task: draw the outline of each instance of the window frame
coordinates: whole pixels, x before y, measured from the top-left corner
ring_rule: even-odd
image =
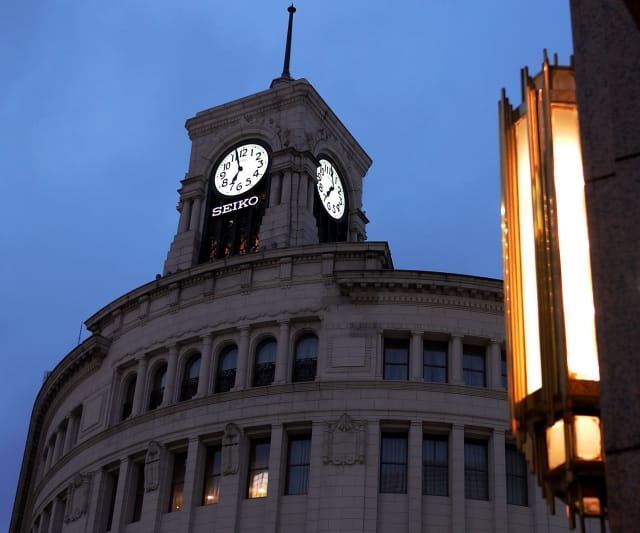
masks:
[[[379,476],[379,493],[383,494],[407,494],[408,482],[408,449],[409,443],[407,431],[391,430],[393,431],[382,431],[380,435],[380,453]],[[404,444],[404,456],[396,460],[391,460],[385,459],[385,443],[393,440],[401,440]],[[389,481],[388,477],[394,474],[395,467],[398,467],[401,474],[401,479],[398,487],[394,487],[393,482]]]
[[[186,450],[172,453],[171,482],[169,488],[169,499],[167,511],[168,513],[181,512],[184,501],[184,495],[186,472],[186,467],[188,455]]]
[[[449,497],[449,485],[450,481],[449,476],[449,435],[442,434],[438,434],[423,432],[422,451],[422,495]],[[437,444],[444,444],[445,455],[444,460],[444,464],[438,460],[438,453]],[[427,456],[425,445],[430,441],[434,443],[432,458]],[[438,490],[442,485],[438,482],[444,470],[446,483],[444,485],[444,490]],[[428,489],[434,487],[432,491]],[[432,476],[428,475],[433,472]]]
[[[449,370],[448,366],[449,349],[448,342],[435,340],[425,339],[423,342],[423,381],[430,383],[447,383],[449,378]],[[440,351],[433,348],[443,348],[444,358],[444,364],[442,365],[427,361],[427,353],[441,353]],[[443,369],[444,373],[444,380],[434,379],[427,379],[427,369]]]
[[[297,433],[288,436],[286,464],[285,488],[284,495],[303,495],[308,494],[309,479],[311,456],[311,433]],[[292,452],[292,445],[299,442],[306,442],[307,450],[303,451],[301,462],[293,463]],[[300,471],[303,473],[303,480],[300,484],[300,487],[292,487],[292,479],[294,479],[293,473]]]
[[[162,405],[167,391],[167,386],[166,382],[168,366],[167,361],[162,361],[155,365],[151,377],[147,407],[149,411],[153,411]]]
[[[410,345],[410,340],[407,338],[385,337],[383,341],[383,380],[396,381],[407,381],[409,377]],[[391,350],[400,350],[401,348],[405,355],[405,362],[390,361],[392,354]],[[391,371],[399,368],[404,368],[404,377],[393,377],[393,372]]]
[[[506,482],[507,504],[529,507],[528,486],[528,469],[525,457],[517,448],[515,444],[509,443],[505,443],[505,474]],[[514,465],[516,469],[520,471],[514,471]]]
[[[486,347],[477,345],[464,344],[462,361],[463,379],[465,385],[470,386],[483,388],[487,388],[487,360]],[[473,368],[472,361],[479,361],[482,360],[482,369]],[[481,383],[477,378],[481,375]]]
[[[237,374],[238,348],[237,344],[233,343],[224,346],[219,353],[216,366],[216,374],[214,384],[214,394],[228,392],[234,388]],[[223,368],[227,357],[233,353],[234,360],[234,366],[227,369]],[[224,388],[220,386],[224,384]]]
[[[122,382],[124,386],[120,406],[120,421],[123,421],[130,417],[132,412],[138,375],[137,372],[131,372],[125,376]]]
[[[310,332],[305,332],[297,338],[294,348],[294,353],[292,369],[292,382],[306,382],[315,380],[317,373],[317,365],[319,349],[319,340],[317,334]],[[313,356],[309,357],[300,357],[300,353],[303,348],[302,346],[304,342],[311,339],[315,340],[315,352]]]
[[[198,387],[200,370],[202,362],[202,356],[200,352],[193,352],[186,360],[183,375],[180,386],[180,396],[179,401],[186,401],[196,396]],[[194,378],[192,375],[192,370],[197,363],[197,374]]]
[[[266,337],[258,343],[254,352],[254,360],[252,378],[252,387],[257,387],[268,386],[272,384],[275,378],[275,369],[277,357],[277,342],[275,338],[271,337]],[[272,358],[272,360],[264,361],[258,361],[263,354],[267,357]],[[273,346],[272,352],[267,349]]]
[[[465,499],[470,499],[484,501],[490,501],[489,469],[489,441],[481,438],[470,438],[464,439],[464,473]],[[471,451],[467,448],[472,446],[477,447],[481,447],[483,451],[484,464],[478,465],[470,465],[468,461],[468,452],[471,456]],[[482,486],[477,485],[479,481],[482,482]]]
[[[218,503],[219,497],[222,474],[222,448],[221,444],[211,444],[206,447],[205,462],[205,467],[203,479],[201,505],[203,506],[214,505]],[[215,497],[208,498],[208,489],[212,485]]]
[[[249,445],[249,458],[247,468],[247,489],[245,493],[246,499],[256,499],[268,497],[269,464],[271,449],[271,441],[270,437],[262,437],[260,438],[251,438]],[[258,492],[261,487],[254,486],[253,482],[257,476],[266,473],[266,478],[264,482],[264,493]],[[266,459],[262,456],[258,465],[258,446],[266,446]]]

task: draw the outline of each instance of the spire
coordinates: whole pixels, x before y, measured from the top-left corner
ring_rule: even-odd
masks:
[[[288,9],[289,16],[286,42],[284,64],[282,73],[280,77],[291,79],[290,71],[289,69],[290,63],[291,41],[292,36],[293,14],[297,11],[292,2]]]

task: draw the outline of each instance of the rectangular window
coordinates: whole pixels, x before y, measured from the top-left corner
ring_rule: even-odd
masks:
[[[502,387],[506,389],[507,387],[507,367],[506,354],[504,350],[502,350],[501,353],[501,383]]]
[[[423,347],[423,378],[425,382],[436,382],[445,383],[448,381],[447,370],[448,346],[448,342],[429,341],[425,341]]]
[[[131,522],[136,522],[140,520],[145,490],[144,469],[144,464],[140,463],[134,464],[132,486],[135,488],[133,496],[133,506],[131,512]]]
[[[407,493],[407,469],[408,447],[408,439],[406,433],[382,433],[381,440],[380,469],[380,493]]]
[[[448,438],[444,436],[425,435],[423,438],[423,446],[422,491],[424,495],[448,496]]]
[[[287,471],[285,495],[307,494],[308,490],[309,473],[310,465],[310,455],[311,435],[297,435],[289,437],[287,460]]]
[[[105,531],[111,531],[115,507],[119,474],[118,469],[105,473],[105,491],[104,493],[108,507],[107,508]]]
[[[463,376],[465,385],[481,387],[486,387],[485,353],[485,347],[477,346],[464,345],[463,350]]]
[[[184,489],[184,484],[186,468],[187,452],[174,454],[174,460],[170,495],[171,494],[168,512],[176,512],[181,510],[183,501]]]
[[[386,380],[408,380],[409,347],[409,339],[384,339],[384,369],[383,378]]]
[[[488,449],[487,442],[482,440],[470,440],[465,440],[464,448],[465,488],[465,498],[481,500],[489,500],[488,472]]]
[[[258,439],[251,440],[248,478],[248,483],[247,498],[259,498],[267,496],[268,480],[268,467],[270,447],[270,439]]]
[[[217,445],[207,447],[204,487],[202,501],[202,505],[210,505],[218,502],[219,498],[221,471],[221,446]]]
[[[506,455],[506,471],[507,493],[507,504],[526,506],[528,505],[528,481],[526,460],[523,454],[513,445],[507,444],[505,449]]]

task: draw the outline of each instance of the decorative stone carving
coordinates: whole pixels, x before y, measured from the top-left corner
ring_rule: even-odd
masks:
[[[159,443],[155,441],[151,441],[148,446],[148,449],[145,457],[144,476],[145,492],[149,492],[157,490],[159,485],[159,480],[160,456],[161,448]]]
[[[358,421],[352,419],[348,414],[344,413],[337,422],[326,422],[323,460],[324,464],[344,465],[365,464],[366,421],[362,420]]]
[[[67,490],[67,496],[64,521],[68,523],[77,520],[87,513],[88,509],[90,487],[91,483],[92,473],[87,473],[83,474],[77,474],[70,483]]]
[[[222,474],[225,475],[235,474],[238,472],[239,464],[239,452],[240,430],[234,423],[228,423],[226,426],[222,441]]]

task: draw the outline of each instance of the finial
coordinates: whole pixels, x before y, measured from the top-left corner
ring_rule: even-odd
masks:
[[[292,36],[293,14],[297,11],[292,2],[292,4],[288,7],[289,18],[288,21],[288,27],[286,43],[283,71],[281,75],[282,78],[291,78],[289,69],[290,63],[291,41]]]

